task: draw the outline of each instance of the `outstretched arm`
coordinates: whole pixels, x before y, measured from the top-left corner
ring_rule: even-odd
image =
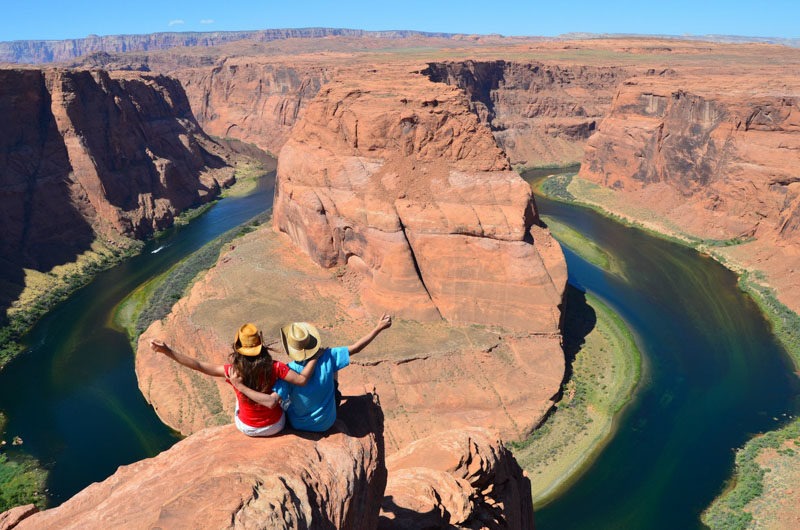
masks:
[[[224,369],[224,365],[214,364],[198,360],[176,351],[170,348],[167,344],[162,341],[152,339],[150,343],[151,348],[156,352],[161,353],[182,365],[208,375],[218,377],[225,377]]]
[[[307,384],[314,372],[318,358],[318,354],[307,362],[300,374],[290,369],[283,379],[289,383],[298,386],[304,386]]]
[[[370,332],[348,347],[349,352],[351,355],[359,352],[368,345],[384,330],[388,328],[392,325],[392,316],[384,313],[374,328]]]

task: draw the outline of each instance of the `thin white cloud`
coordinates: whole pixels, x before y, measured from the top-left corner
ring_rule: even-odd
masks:
[[[173,20],[170,20],[168,23],[169,26],[181,25],[185,24],[185,21],[181,19],[177,19]]]
[[[212,19],[201,19],[200,22],[200,24],[213,24],[215,21]]]

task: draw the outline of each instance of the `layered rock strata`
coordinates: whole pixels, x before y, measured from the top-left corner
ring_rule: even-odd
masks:
[[[232,170],[227,167],[222,149],[208,138],[197,125],[180,84],[172,79],[161,76],[61,70],[4,70],[0,104],[9,129],[0,133],[2,160],[2,226],[4,254],[20,254],[35,264],[48,258],[40,250],[46,246],[49,255],[67,239],[86,239],[78,233],[63,233],[87,225],[111,239],[116,234],[140,238],[168,225],[178,211],[213,198],[222,186],[232,181]]]
[[[203,47],[216,46],[226,43],[240,41],[266,42],[287,39],[315,39],[335,37],[373,38],[380,39],[399,39],[411,37],[433,37],[446,39],[456,36],[451,34],[395,30],[385,31],[367,31],[355,29],[325,28],[288,28],[250,31],[204,32],[175,32],[132,35],[111,35],[105,36],[91,35],[85,38],[61,40],[24,40],[0,42],[0,62],[23,63],[37,63],[64,62],[97,52],[106,53],[114,53],[161,50],[177,47]]]
[[[800,310],[800,192],[800,89],[796,78],[774,70],[757,77],[709,76],[689,71],[682,74],[631,78],[620,88],[609,115],[589,142],[579,176],[615,190],[626,203],[657,214],[651,221],[659,223],[668,231],[691,236],[717,248],[736,265],[764,271],[784,302],[796,311]],[[646,212],[636,217],[648,220]]]
[[[215,198],[221,187],[233,181],[232,169],[226,166],[225,151],[202,132],[194,118],[180,83],[164,76],[66,70],[19,70],[0,70],[0,113],[6,117],[0,126],[0,251],[5,279],[13,282],[25,267],[44,271],[73,259],[99,237],[112,246],[120,244],[120,236],[142,238],[169,225],[180,210]]]
[[[277,154],[287,139],[293,127],[302,116],[302,112],[330,76],[330,66],[318,63],[304,64],[291,64],[267,61],[263,59],[227,57],[219,60],[212,66],[203,68],[177,69],[173,73],[181,82],[191,103],[193,112],[205,132],[218,137],[229,137],[253,144],[266,151]]]
[[[325,269],[341,267],[360,277],[360,298],[370,312],[390,311],[403,318],[495,325],[526,332],[559,333],[559,308],[567,274],[559,246],[539,223],[529,186],[512,171],[508,159],[496,145],[489,129],[478,121],[462,91],[398,67],[359,75],[360,79],[342,76],[323,88],[280,152],[274,211],[274,226],[289,235],[295,244]]]
[[[474,428],[457,431],[450,431],[414,442],[386,460],[389,476],[381,510],[379,529],[456,528],[510,528],[522,530],[534,528],[530,481],[511,454],[502,443],[484,429]]]
[[[575,164],[581,160],[585,144],[609,109],[616,87],[631,74],[631,68],[581,65],[563,65],[534,62],[527,63],[499,60],[432,63],[423,71],[432,81],[445,83],[459,87],[469,95],[473,109],[483,122],[490,126],[497,143],[509,157],[512,164],[528,166]]]

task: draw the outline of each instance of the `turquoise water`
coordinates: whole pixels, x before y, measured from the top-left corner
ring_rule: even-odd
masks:
[[[629,324],[645,357],[644,378],[631,403],[624,409],[612,441],[572,487],[536,513],[536,529],[701,529],[700,514],[721,491],[733,471],[734,451],[756,433],[775,429],[800,412],[800,383],[785,352],[776,341],[756,305],[737,288],[735,275],[714,261],[694,251],[623,226],[585,208],[536,198],[540,211],[581,232],[625,266],[625,280],[605,273],[566,249],[570,285],[599,296]]]
[[[26,351],[0,371],[0,409],[9,417],[3,439],[20,436],[25,444],[8,452],[24,451],[38,459],[49,471],[48,502],[56,506],[90,483],[103,480],[115,472],[118,466],[153,456],[174,444],[178,439],[157,417],[140,393],[134,370],[134,353],[125,333],[111,328],[112,311],[124,297],[145,281],[163,272],[178,261],[222,233],[241,224],[272,206],[274,172],[260,180],[256,189],[247,196],[224,198],[187,226],[173,228],[157,240],[148,242],[141,254],[98,276],[41,320],[24,339]]]

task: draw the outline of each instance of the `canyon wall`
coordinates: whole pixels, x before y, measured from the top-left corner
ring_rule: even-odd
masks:
[[[800,179],[800,89],[796,78],[778,71],[745,77],[732,74],[711,76],[689,71],[665,76],[643,76],[630,79],[621,86],[609,115],[589,142],[579,176],[616,191],[628,206],[635,205],[654,214],[642,213],[639,218],[653,221],[672,232],[706,242],[736,265],[763,271],[784,302],[796,311],[800,310]]]
[[[472,108],[491,129],[497,143],[509,157],[512,164],[526,166],[564,165],[575,164],[582,159],[585,142],[596,130],[598,124],[609,110],[614,90],[633,70],[620,67],[546,64],[537,62],[524,63],[499,60],[482,62],[474,61],[431,63],[424,72],[432,81],[445,83],[459,87],[470,97]]]
[[[207,32],[171,32],[135,35],[115,35],[105,36],[91,35],[85,38],[60,40],[24,40],[0,42],[0,62],[21,63],[34,63],[65,62],[96,52],[115,53],[160,50],[176,47],[207,47],[245,40],[260,42],[288,39],[318,39],[326,37],[344,37],[388,39],[401,39],[411,37],[425,37],[450,38],[456,36],[445,33],[430,33],[398,30],[382,31],[368,31],[353,29],[321,28],[292,28],[248,31]]]
[[[212,199],[234,178],[225,158],[225,150],[204,134],[194,119],[184,92],[176,80],[159,75],[108,73],[103,71],[45,70],[19,70],[0,70],[0,112],[5,118],[0,126],[0,246],[4,279],[10,285],[21,284],[22,267],[45,271],[74,259],[99,237],[111,247],[125,246],[123,238],[143,238],[169,225],[180,210]],[[14,288],[6,290],[6,303],[13,299]]]
[[[268,152],[277,154],[308,104],[330,77],[330,67],[317,64],[289,64],[278,61],[273,62],[252,58],[224,58],[212,67],[176,69],[172,74],[181,81],[192,107],[193,112],[205,132],[218,137],[232,137],[255,145]]]

